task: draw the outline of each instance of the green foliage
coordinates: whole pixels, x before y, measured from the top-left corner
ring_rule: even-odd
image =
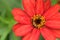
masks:
[[[15,23],[16,25],[15,19],[14,21],[13,17],[11,13],[12,9],[16,7],[17,8],[24,8],[22,6],[22,2],[21,1],[23,0],[0,0],[0,40],[21,40],[21,38],[20,37],[16,37],[12,31],[12,28]],[[56,2],[56,0],[52,0],[52,4],[53,6]],[[43,40],[42,36],[41,39],[42,40]]]
[[[11,10],[16,7],[17,8],[22,8],[21,0],[0,0],[0,40],[20,40],[22,38],[17,37],[13,34],[12,29],[13,25],[17,22],[15,22],[11,13]]]

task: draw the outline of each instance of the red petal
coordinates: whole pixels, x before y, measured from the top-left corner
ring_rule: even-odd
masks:
[[[28,15],[25,14],[23,10],[22,12],[22,10],[18,8],[14,8],[12,11],[12,13],[14,17],[14,19],[20,23],[25,24],[30,24],[30,17],[29,19]]]
[[[58,5],[56,5],[52,7],[46,12],[45,13],[43,16],[47,19],[53,18],[52,17],[53,15],[57,13],[60,9],[60,6]]]
[[[43,0],[36,0],[36,13],[38,14],[42,14],[44,10],[43,4]]]
[[[50,20],[51,21],[46,21],[46,24],[44,24],[48,27],[56,29],[60,29],[60,21]]]
[[[13,28],[13,30],[16,36],[23,36],[30,32],[33,28],[31,25],[26,25],[16,24]]]
[[[60,38],[60,30],[52,30],[52,32],[54,35],[55,36],[57,37],[55,38]]]
[[[14,25],[13,30],[14,31],[22,25],[19,23],[18,23]],[[16,27],[16,25],[17,25],[17,26]]]
[[[27,35],[22,38],[22,40],[29,40],[31,33],[28,33]]]
[[[33,29],[32,33],[28,34],[29,35],[24,36],[23,40],[38,40],[40,35],[40,31],[36,29]]]
[[[52,15],[52,19],[51,17],[50,20],[60,20],[60,13],[56,13],[53,17]]]
[[[35,0],[23,0],[23,5],[24,9],[28,14],[29,16],[33,16],[35,13],[34,9],[35,7]]]
[[[44,40],[56,40],[56,38],[55,38],[50,30],[46,28],[42,28],[41,31],[42,36],[46,39]]]
[[[51,0],[45,0],[44,5],[45,10],[49,9],[51,6]]]

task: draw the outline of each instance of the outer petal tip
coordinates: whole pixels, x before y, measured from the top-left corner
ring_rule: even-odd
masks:
[[[13,29],[14,32],[16,36],[23,36],[30,32],[33,28],[31,25],[24,25],[18,24],[14,26]]]
[[[22,10],[18,8],[14,8],[12,11],[12,13],[14,17],[14,19],[18,22],[22,24],[30,24],[30,18],[29,18],[27,14],[26,16],[26,13]]]

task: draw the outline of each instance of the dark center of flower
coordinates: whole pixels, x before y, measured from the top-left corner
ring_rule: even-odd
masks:
[[[44,17],[39,15],[34,15],[34,17],[32,19],[32,23],[35,28],[40,28],[44,25],[45,21]]]
[[[37,25],[41,23],[41,19],[36,19],[35,22]]]

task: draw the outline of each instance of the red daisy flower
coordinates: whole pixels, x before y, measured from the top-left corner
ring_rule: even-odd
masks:
[[[57,3],[55,6],[51,7],[50,6],[50,0],[22,0],[23,2],[23,4],[24,10],[18,9],[20,8],[14,8],[12,11],[12,15],[13,13],[14,19],[18,22],[13,28],[13,30],[17,37],[18,36],[25,36],[21,39],[24,40],[38,40],[41,33],[42,35],[45,39],[46,40],[56,40],[56,39],[52,32],[56,33],[54,32],[56,32],[57,35],[57,32],[53,30],[56,29],[60,29],[60,11],[59,13],[60,9],[60,7]],[[51,32],[51,30],[52,30],[52,31]]]

